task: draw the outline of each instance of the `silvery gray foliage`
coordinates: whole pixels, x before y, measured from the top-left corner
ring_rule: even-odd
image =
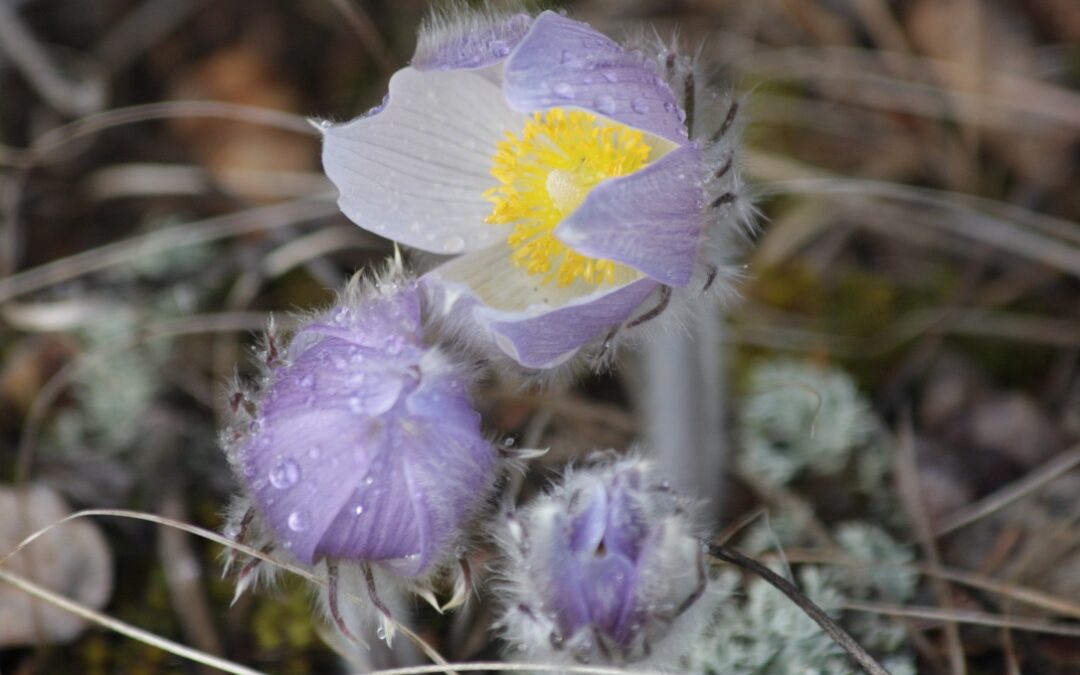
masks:
[[[147,325],[181,319],[197,311],[208,290],[204,263],[213,257],[213,247],[200,245],[175,248],[150,255],[140,256],[103,274],[107,283],[124,285],[126,298],[91,293],[80,298],[77,310],[67,312],[61,325],[51,325],[50,330],[69,329],[81,347],[80,362],[73,372],[70,393],[77,405],[59,410],[52,429],[53,447],[64,453],[79,454],[90,446],[95,454],[120,453],[131,450],[141,437],[146,418],[165,382],[162,372],[172,357],[172,340],[143,333]],[[162,285],[173,281],[165,290]]]
[[[691,671],[711,675],[859,675],[863,672],[819,626],[777,589],[762,580],[753,580],[740,590],[740,575],[729,571],[721,574],[718,581],[732,596],[721,607],[709,638],[702,641],[694,654]],[[847,614],[837,609],[844,598],[832,575],[821,567],[803,567],[797,575],[800,589],[835,619],[845,619]],[[909,654],[886,655],[881,662],[893,675],[915,675],[914,662]]]
[[[748,474],[770,483],[786,484],[801,474],[834,475],[844,470],[855,456],[855,473],[861,487],[875,488],[888,469],[888,453],[882,439],[880,423],[850,377],[842,371],[787,359],[759,363],[752,371],[745,402],[740,412],[740,442],[739,467]]]
[[[691,520],[690,504],[672,491],[650,463],[636,456],[566,471],[560,483],[521,510],[507,515],[499,536],[504,560],[499,572],[503,579],[498,595],[504,609],[500,623],[507,641],[524,656],[558,664],[593,663],[649,669],[677,669],[707,625],[719,598],[709,576],[706,557]]]
[[[773,587],[758,579],[749,581],[744,589],[738,589],[739,575],[727,571],[719,579],[732,598],[721,606],[709,638],[702,643],[695,656],[695,670],[716,675],[857,674],[863,672],[850,663],[842,650],[800,609]],[[903,626],[888,618],[869,613],[842,611],[843,599],[868,600],[902,604],[913,596],[918,578],[914,572],[900,568],[914,559],[913,551],[895,542],[883,529],[864,523],[852,522],[838,526],[834,534],[839,545],[852,560],[863,564],[829,566],[809,565],[800,567],[797,576],[801,589],[845,628],[862,645],[882,658],[883,664],[894,675],[915,672],[913,656],[905,649],[905,632]]]

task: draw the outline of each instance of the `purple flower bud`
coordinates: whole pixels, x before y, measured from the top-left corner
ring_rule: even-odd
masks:
[[[307,565],[324,558],[382,563],[397,575],[413,578],[426,574],[452,554],[466,520],[482,506],[493,480],[496,452],[481,432],[480,417],[470,402],[468,372],[425,339],[420,292],[416,284],[394,273],[367,289],[353,283],[331,309],[302,323],[285,349],[269,336],[266,352],[267,367],[261,394],[249,405],[250,417],[234,422],[231,458],[266,526],[275,533],[279,544]]]
[[[507,520],[501,541],[507,561],[506,576],[507,609],[502,620],[508,640],[525,653],[546,658],[618,664],[634,663],[661,667],[672,666],[689,650],[706,625],[713,606],[701,540],[694,536],[685,502],[654,476],[652,465],[635,457],[578,471],[568,470],[561,484]]]

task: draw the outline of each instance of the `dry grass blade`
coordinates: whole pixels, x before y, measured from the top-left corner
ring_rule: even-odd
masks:
[[[236,542],[209,530],[154,514],[120,509],[87,509],[70,515],[38,530],[25,538],[14,548],[0,559],[0,568],[14,555],[51,530],[67,522],[86,517],[99,516],[127,518],[149,522],[183,531],[221,545],[280,568],[325,589],[328,585],[327,581],[306,569],[277,559],[255,548]],[[395,628],[411,640],[433,661],[443,666],[436,672],[450,672],[444,667],[449,664],[437,651],[411,629],[401,624],[396,624]],[[354,603],[363,604],[366,600],[352,593],[342,591],[342,595]]]
[[[1080,620],[1080,604],[1047,593],[971,572],[922,563],[902,564],[887,560],[873,560],[855,559],[839,554],[810,550],[790,549],[785,551],[782,559],[786,562],[837,565],[853,568],[893,568],[897,570],[913,571],[926,576],[943,579],[988,592],[1050,612]]]
[[[86,117],[48,131],[36,139],[18,160],[19,165],[31,166],[44,160],[57,150],[74,140],[111,128],[139,122],[161,119],[198,117],[223,119],[273,127],[317,138],[320,134],[304,117],[291,113],[254,106],[249,106],[218,101],[169,101],[114,109]]]
[[[25,480],[29,473],[34,444],[39,427],[49,407],[65,389],[77,373],[107,358],[148,340],[209,332],[229,332],[258,329],[266,324],[266,315],[261,313],[239,312],[189,317],[147,325],[141,335],[132,340],[111,345],[110,349],[91,353],[71,361],[53,375],[38,392],[27,414],[21,433],[18,449],[17,481]]]
[[[912,522],[914,531],[925,556],[934,566],[940,566],[942,562],[923,502],[916,464],[915,438],[910,415],[904,415],[897,441],[896,470],[897,490],[905,511]],[[950,669],[954,675],[963,675],[966,671],[966,662],[958,628],[955,622],[946,619],[945,628],[945,637],[949,655]],[[941,579],[933,579],[934,593],[947,610],[952,611],[951,588]]]
[[[874,335],[860,337],[823,332],[811,329],[813,322],[802,317],[778,313],[747,303],[750,308],[734,339],[747,343],[794,351],[813,351],[825,344],[831,353],[841,357],[856,359],[870,359],[882,356],[921,336],[928,335],[961,335],[996,338],[1069,348],[1076,347],[1080,326],[1076,321],[1038,315],[1027,315],[962,307],[950,307],[915,309],[901,316]]]
[[[935,531],[935,536],[941,536],[966,526],[1003,508],[1021,499],[1053,481],[1080,465],[1080,443],[1063,452],[1045,464],[1030,472],[1021,479],[989,495],[953,514],[944,518]]]
[[[149,645],[201,664],[238,675],[265,675],[261,672],[210,654],[190,648],[94,610],[43,587],[18,574],[0,568],[0,580],[55,606],[77,615],[88,621]]]
[[[332,198],[328,197],[300,200],[252,209],[163,229],[109,244],[65,258],[59,259],[0,280],[0,303],[54,284],[128,262],[137,257],[156,254],[180,247],[209,242],[254,232],[269,230],[330,216],[338,212]]]
[[[980,611],[894,605],[882,603],[846,601],[841,604],[842,609],[906,618],[923,619],[944,622],[948,625],[960,623],[986,626],[1005,627],[1009,629],[1070,637],[1080,638],[1080,627],[1076,626],[1020,617],[1009,617]]]
[[[355,3],[350,0],[330,0],[331,4],[343,15],[370,55],[376,62],[383,75],[389,77],[397,68],[399,64],[370,16],[364,9],[362,3]]]
[[[857,199],[880,198],[931,206],[950,212],[959,217],[936,219],[919,219],[915,221],[927,226],[932,226],[978,243],[992,245],[1003,251],[1049,266],[1080,278],[1080,248],[1069,244],[1080,242],[1080,229],[1074,224],[1040,214],[1026,213],[1028,217],[1021,223],[1013,222],[976,209],[971,203],[975,198],[952,193],[886,182],[839,178],[809,178],[798,180],[775,181],[759,187],[760,194],[797,194],[842,195]],[[1012,214],[1017,215],[1021,210],[1013,207]]]
[[[1080,128],[1080,95],[1062,87],[1021,76],[1000,72],[986,72],[986,81],[982,91],[965,91],[926,81],[894,77],[885,72],[882,61],[887,60],[889,65],[902,64],[907,73],[942,73],[952,81],[968,77],[970,67],[965,64],[895,52],[872,51],[855,48],[834,46],[830,47],[798,47],[756,51],[746,65],[744,71],[788,80],[835,81],[858,83],[863,87],[848,87],[843,90],[845,97],[854,98],[870,106],[893,111],[903,111],[933,117],[947,118],[957,114],[966,125],[981,125],[991,118],[998,125],[1021,126],[1036,133],[1046,133],[1047,128],[1073,132]],[[949,106],[942,103],[947,96]]]
[[[497,671],[518,672],[538,672],[575,673],[583,675],[665,675],[665,672],[648,670],[633,670],[617,668],[580,665],[561,665],[538,663],[496,662],[463,662],[452,664],[455,670],[463,672]],[[414,666],[372,671],[362,675],[422,675],[446,672],[445,668],[437,666]]]

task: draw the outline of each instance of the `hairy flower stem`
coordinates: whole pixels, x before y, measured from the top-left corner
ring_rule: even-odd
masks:
[[[758,576],[779,590],[793,602],[814,621],[870,675],[890,675],[888,671],[879,663],[856,641],[819,607],[790,582],[759,562],[721,544],[709,544],[709,555],[718,560],[735,565]]]
[[[723,414],[725,348],[721,338],[724,328],[719,312],[711,308],[686,318],[684,331],[663,331],[647,343],[641,390],[641,404],[646,420],[647,437],[658,461],[680,492],[709,502],[708,508],[714,516],[720,504],[726,445]]]

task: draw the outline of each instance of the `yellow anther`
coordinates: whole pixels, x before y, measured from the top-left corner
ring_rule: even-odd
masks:
[[[621,124],[600,120],[594,115],[582,111],[554,108],[542,113],[538,112],[526,123],[519,137],[507,132],[506,140],[499,142],[490,173],[500,183],[483,194],[494,206],[486,222],[515,225],[506,241],[512,250],[511,260],[532,275],[543,275],[543,282],[566,286],[578,279],[597,285],[614,280],[617,265],[613,261],[588,257],[574,251],[552,234],[556,226],[582,203],[593,188],[603,180],[632,173],[647,164],[651,149],[641,132]]]

